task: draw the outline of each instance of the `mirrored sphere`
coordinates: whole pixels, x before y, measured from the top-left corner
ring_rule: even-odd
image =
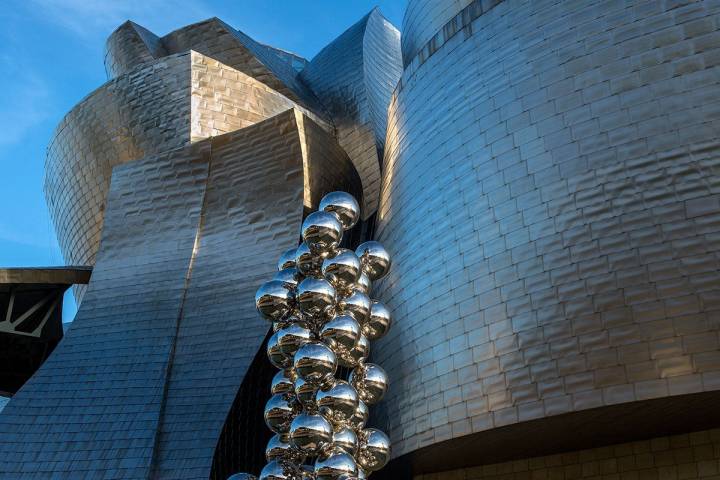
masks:
[[[293,420],[290,426],[290,438],[291,444],[306,454],[312,456],[316,455],[323,449],[332,442],[333,432],[332,425],[321,415],[302,413]]]
[[[294,289],[301,280],[301,275],[295,267],[291,267],[279,271],[274,275],[273,280],[282,282]]]
[[[379,242],[375,241],[368,241],[358,246],[355,252],[360,259],[364,270],[372,281],[378,280],[387,274],[391,266],[391,259],[389,254]]]
[[[320,413],[336,427],[344,427],[354,414],[359,404],[359,396],[355,389],[347,382],[343,380],[338,380],[330,389],[317,391],[316,402]]]
[[[341,475],[347,474],[355,476],[358,472],[358,467],[353,457],[347,453],[340,451],[332,453],[325,458],[316,460],[315,469],[315,473],[318,480],[335,480]]]
[[[291,463],[277,460],[273,460],[264,467],[259,477],[259,480],[298,480],[299,473],[297,467],[294,467]]]
[[[369,296],[372,286],[372,282],[366,273],[363,271],[359,277],[355,285],[354,289],[361,291]]]
[[[269,360],[276,368],[283,369],[287,368],[292,366],[292,357],[289,357],[282,353],[279,346],[278,341],[278,332],[275,332],[268,341],[267,346],[267,355]]]
[[[343,356],[348,354],[358,343],[361,332],[361,328],[358,322],[352,317],[348,315],[341,315],[333,318],[324,325],[320,332],[321,339],[329,346],[333,349],[337,356]]]
[[[309,277],[305,279],[298,285],[296,298],[299,309],[306,315],[318,317],[327,315],[332,311],[335,306],[336,300],[336,290],[327,280]]]
[[[371,471],[377,471],[384,467],[390,459],[391,451],[391,445],[390,440],[385,433],[376,429],[370,428],[363,430],[360,434],[360,447],[357,459],[358,464],[364,469]]]
[[[388,386],[388,378],[386,372],[378,365],[369,363],[357,367],[350,373],[350,384],[356,389],[361,400],[370,405],[374,404],[380,401],[386,393]]]
[[[280,394],[294,394],[294,383],[287,375],[285,370],[279,370],[275,375],[272,381],[271,386],[271,392],[273,395]]]
[[[255,301],[257,309],[263,317],[272,321],[278,320],[290,313],[294,305],[294,294],[291,287],[282,281],[276,280],[271,280],[263,284],[257,291],[255,297]]]
[[[283,394],[278,394],[272,396],[267,402],[264,413],[264,417],[267,425],[273,432],[281,434],[289,432],[291,422],[295,417],[299,411],[299,406],[295,401],[294,396]]]
[[[338,310],[343,314],[350,315],[356,319],[361,325],[365,325],[369,321],[372,305],[372,301],[368,295],[361,291],[355,290],[348,296],[340,299],[337,304]]]
[[[361,334],[356,345],[349,353],[338,358],[338,361],[341,366],[352,368],[356,367],[367,359],[370,349],[370,345],[369,341],[365,336]]]
[[[341,450],[351,455],[355,456],[359,447],[359,440],[354,430],[348,427],[344,427],[334,433],[333,438],[333,447]]]
[[[332,213],[336,215],[345,230],[352,228],[357,222],[360,216],[360,207],[357,201],[350,193],[339,191],[329,193],[322,198],[319,205],[319,210]]]
[[[295,260],[296,264],[296,267],[301,274],[308,276],[321,276],[321,267],[325,257],[329,254],[329,252],[325,252],[318,254],[312,252],[306,243],[302,243],[297,247]]]
[[[339,244],[342,238],[343,228],[336,215],[323,211],[314,212],[307,216],[302,225],[302,236],[305,242],[312,252],[317,253],[328,252],[336,248]]]
[[[257,480],[257,477],[251,474],[245,473],[237,473],[228,477],[227,480]]]
[[[282,253],[278,261],[277,268],[278,270],[282,270],[295,267],[295,260],[297,247],[289,249]]]
[[[308,382],[317,385],[321,385],[327,383],[334,375],[337,368],[337,358],[334,352],[327,346],[320,342],[309,342],[302,346],[295,355],[294,362],[294,368],[298,375]]]
[[[292,462],[298,464],[304,462],[306,455],[298,449],[291,445],[289,435],[283,435],[275,434],[269,441],[265,451],[265,455],[268,462],[275,460],[283,460]]]
[[[303,406],[307,410],[314,411],[317,407],[315,403],[315,396],[320,386],[306,382],[303,378],[299,377],[294,381],[294,391],[297,399]]]
[[[354,414],[348,423],[355,429],[358,430],[363,429],[369,418],[369,410],[367,404],[361,400],[359,400],[358,405]]]
[[[313,334],[309,329],[297,324],[292,324],[276,332],[277,336],[277,341],[279,349],[285,356],[292,358],[300,347],[306,343],[312,340]]]
[[[383,303],[376,301],[372,303],[368,322],[363,325],[362,333],[370,340],[376,340],[384,336],[392,326],[392,319],[390,311]]]
[[[361,263],[353,251],[345,249],[338,249],[335,253],[330,255],[324,260],[321,268],[323,276],[338,289],[348,289],[354,285],[358,280],[362,271]]]

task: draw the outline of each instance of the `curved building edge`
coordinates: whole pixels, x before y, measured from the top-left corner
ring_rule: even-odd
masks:
[[[718,7],[709,1],[675,5],[652,2],[607,3],[589,0],[571,3],[501,1],[458,29],[444,29],[408,65],[391,102],[376,237],[396,254],[393,272],[378,287],[395,316],[395,328],[377,347],[374,358],[393,372],[394,384],[384,402],[380,422],[389,429],[397,457],[418,459],[433,445],[471,445],[473,438],[499,439],[508,428],[596,411],[611,411],[612,405],[639,406],[655,399],[680,402],[696,394],[712,398],[720,388],[719,302],[720,248],[712,239],[720,235],[719,187],[711,178],[720,164],[716,94],[720,89],[718,70]],[[432,9],[433,2],[416,1],[417,9]],[[600,428],[598,417],[589,416],[592,428]]]

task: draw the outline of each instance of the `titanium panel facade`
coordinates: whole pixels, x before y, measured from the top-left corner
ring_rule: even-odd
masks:
[[[465,25],[461,12],[455,34],[426,50],[430,55],[409,62],[390,107],[382,186],[376,236],[395,256],[393,269],[377,288],[394,312],[396,327],[376,347],[373,358],[394,374],[379,422],[390,430],[395,456],[481,432],[499,436],[512,426],[608,406],[720,390],[720,196],[719,169],[720,5],[711,1],[657,2],[613,2],[588,0],[573,2],[506,0]],[[431,11],[438,2],[417,0],[409,5],[414,12]],[[465,478],[463,472],[450,472],[446,478]]]
[[[295,103],[259,81],[216,60],[192,51],[159,59],[108,82],[90,95],[64,117],[48,148],[45,177],[45,194],[62,251],[68,264],[93,265],[99,244],[106,198],[113,166],[186,145],[192,142],[244,128],[294,107]],[[80,300],[85,289],[78,289]]]
[[[255,125],[172,151],[119,165],[114,169],[108,198],[101,246],[89,289],[66,339],[32,379],[16,395],[0,416],[0,476],[16,478],[163,478],[208,478],[219,435],[247,368],[268,331],[267,322],[257,316],[253,298],[258,282],[275,271],[275,262],[257,253],[296,243],[305,203],[314,209],[323,195],[338,188],[361,194],[360,179],[334,138],[300,111],[292,109]]]
[[[300,75],[301,79],[312,88],[330,114],[336,129],[339,144],[346,150],[362,179],[365,200],[362,204],[363,218],[367,218],[376,211],[380,182],[380,159],[382,158],[387,124],[387,110],[392,92],[401,76],[400,33],[376,8],[318,53]]]
[[[443,27],[449,21],[475,0],[408,0],[402,23],[402,51],[403,65],[407,66],[419,52]],[[476,3],[492,3],[487,0],[481,0]],[[495,4],[503,0],[494,0]]]

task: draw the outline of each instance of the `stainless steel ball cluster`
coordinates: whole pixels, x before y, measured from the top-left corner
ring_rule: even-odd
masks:
[[[354,251],[339,247],[344,231],[351,229],[359,220],[360,208],[353,195],[343,192],[331,192],[321,200],[318,211],[307,216],[302,226],[302,244],[283,253],[278,261],[278,273],[258,289],[255,300],[258,312],[272,324],[273,334],[267,345],[268,359],[279,371],[272,381],[270,398],[265,409],[265,423],[275,433],[266,449],[267,464],[260,474],[259,480],[314,480],[363,479],[386,464],[390,456],[390,440],[381,430],[365,427],[369,415],[368,406],[381,401],[388,387],[387,374],[380,366],[366,362],[371,341],[383,337],[391,327],[392,319],[388,308],[369,297],[372,282],[386,275],[391,265],[390,256],[380,243],[373,241],[364,242]],[[338,366],[352,369],[348,378],[340,378]],[[236,474],[238,479],[255,479],[251,474]]]

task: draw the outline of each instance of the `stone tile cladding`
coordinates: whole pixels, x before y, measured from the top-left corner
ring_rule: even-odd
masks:
[[[45,194],[61,248],[68,264],[92,265],[99,245],[106,197],[113,167],[126,162],[182,146],[201,139],[243,128],[278,114],[294,106],[293,102],[264,84],[211,58],[194,51],[162,58],[111,81],[91,94],[70,112],[59,125],[48,149],[45,177]]]
[[[610,446],[471,468],[416,476],[414,480],[528,480],[532,479],[565,480],[585,479],[600,480],[669,480],[692,479],[720,479],[720,430],[715,429]]]
[[[190,146],[115,167],[108,199],[102,241],[90,286],[71,329],[51,357],[11,401],[0,418],[0,478],[107,479],[163,479],[208,478],[217,440],[246,370],[268,330],[268,324],[257,317],[253,297],[259,281],[275,272],[275,263],[260,253],[297,244],[303,197],[315,208],[323,194],[341,188],[360,193],[360,181],[347,155],[338,147],[331,135],[297,110],[291,110],[233,133],[198,142]]]
[[[524,421],[625,402],[720,389],[720,158],[718,154],[720,123],[720,1],[593,1],[507,0],[496,5],[439,46],[423,63],[412,60],[391,103],[376,237],[395,255],[394,268],[376,289],[395,312],[395,328],[374,348],[374,359],[392,372],[393,383],[377,419],[391,431],[395,457],[436,442]]]
[[[387,123],[387,109],[392,92],[401,76],[400,32],[376,9],[351,27],[316,55],[300,75],[301,79],[312,88],[330,114],[335,126],[339,144],[346,150],[363,180],[364,199],[363,214],[365,218],[376,211],[380,184],[380,167]]]

